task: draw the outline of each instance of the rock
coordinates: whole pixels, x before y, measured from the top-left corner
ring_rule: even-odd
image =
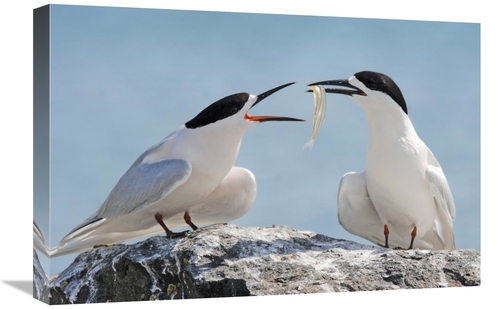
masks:
[[[50,302],[49,301],[49,281],[45,272],[39,260],[35,249],[33,249],[33,297],[46,303]]]
[[[108,302],[194,298],[320,293],[327,292],[434,288],[480,285],[480,252],[476,250],[458,250],[438,251],[416,250],[403,251],[358,244],[284,226],[272,226],[267,228],[241,227],[229,224],[219,224],[197,230],[177,239],[168,239],[164,236],[156,236],[132,245],[100,246],[79,255],[72,264],[50,283],[50,304]]]

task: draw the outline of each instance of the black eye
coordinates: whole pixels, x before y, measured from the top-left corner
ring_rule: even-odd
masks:
[[[186,128],[192,129],[204,126],[218,121],[226,118],[237,113],[244,105],[247,102],[250,95],[247,93],[239,93],[237,94],[229,95],[213,103],[200,112],[198,115],[186,123],[185,122]]]
[[[369,82],[368,82],[367,86],[368,88],[373,90],[377,90],[377,83],[376,83],[372,81],[371,81]]]
[[[369,89],[387,94],[401,107],[406,114],[408,114],[406,103],[402,94],[399,88],[393,80],[388,76],[384,74],[370,71],[363,71],[355,74],[354,76]]]

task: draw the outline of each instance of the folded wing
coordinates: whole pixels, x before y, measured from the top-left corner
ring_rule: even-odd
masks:
[[[132,166],[120,179],[99,209],[62,239],[60,243],[53,249],[51,255],[55,256],[88,249],[96,245],[116,243],[158,232],[161,228],[146,230],[134,230],[133,224],[121,219],[122,217],[144,209],[164,198],[187,180],[191,173],[192,168],[189,161],[177,159],[164,159],[149,163],[139,163]]]
[[[456,211],[454,202],[450,188],[441,167],[429,165],[426,170],[425,174],[429,185],[431,194],[435,202],[437,215],[434,223],[438,234],[444,244],[444,249],[455,249],[454,233],[453,228],[453,221],[456,216]]]

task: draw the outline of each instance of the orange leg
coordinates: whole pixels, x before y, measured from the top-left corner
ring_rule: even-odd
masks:
[[[411,236],[411,240],[410,245],[408,249],[409,250],[413,249],[413,246],[414,240],[417,234],[417,228],[416,225],[412,231]]]
[[[384,229],[385,241],[385,246],[383,247],[387,248],[390,248],[388,243],[389,229],[387,225],[384,225]]]
[[[185,235],[187,231],[179,232],[173,232],[169,229],[167,227],[163,221],[163,217],[161,214],[157,213],[156,212],[155,217],[156,221],[160,224],[165,231],[167,235],[168,238],[173,238]]]
[[[188,211],[185,211],[184,215],[184,219],[187,224],[194,230],[197,230],[198,228],[191,220],[191,218]]]

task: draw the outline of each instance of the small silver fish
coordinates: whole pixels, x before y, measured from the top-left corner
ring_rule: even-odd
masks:
[[[312,150],[313,145],[316,137],[321,127],[323,122],[326,115],[326,93],[324,87],[320,85],[316,86],[307,86],[313,91],[314,97],[314,103],[315,107],[313,123],[313,130],[308,142],[304,146],[304,150],[307,146]]]

